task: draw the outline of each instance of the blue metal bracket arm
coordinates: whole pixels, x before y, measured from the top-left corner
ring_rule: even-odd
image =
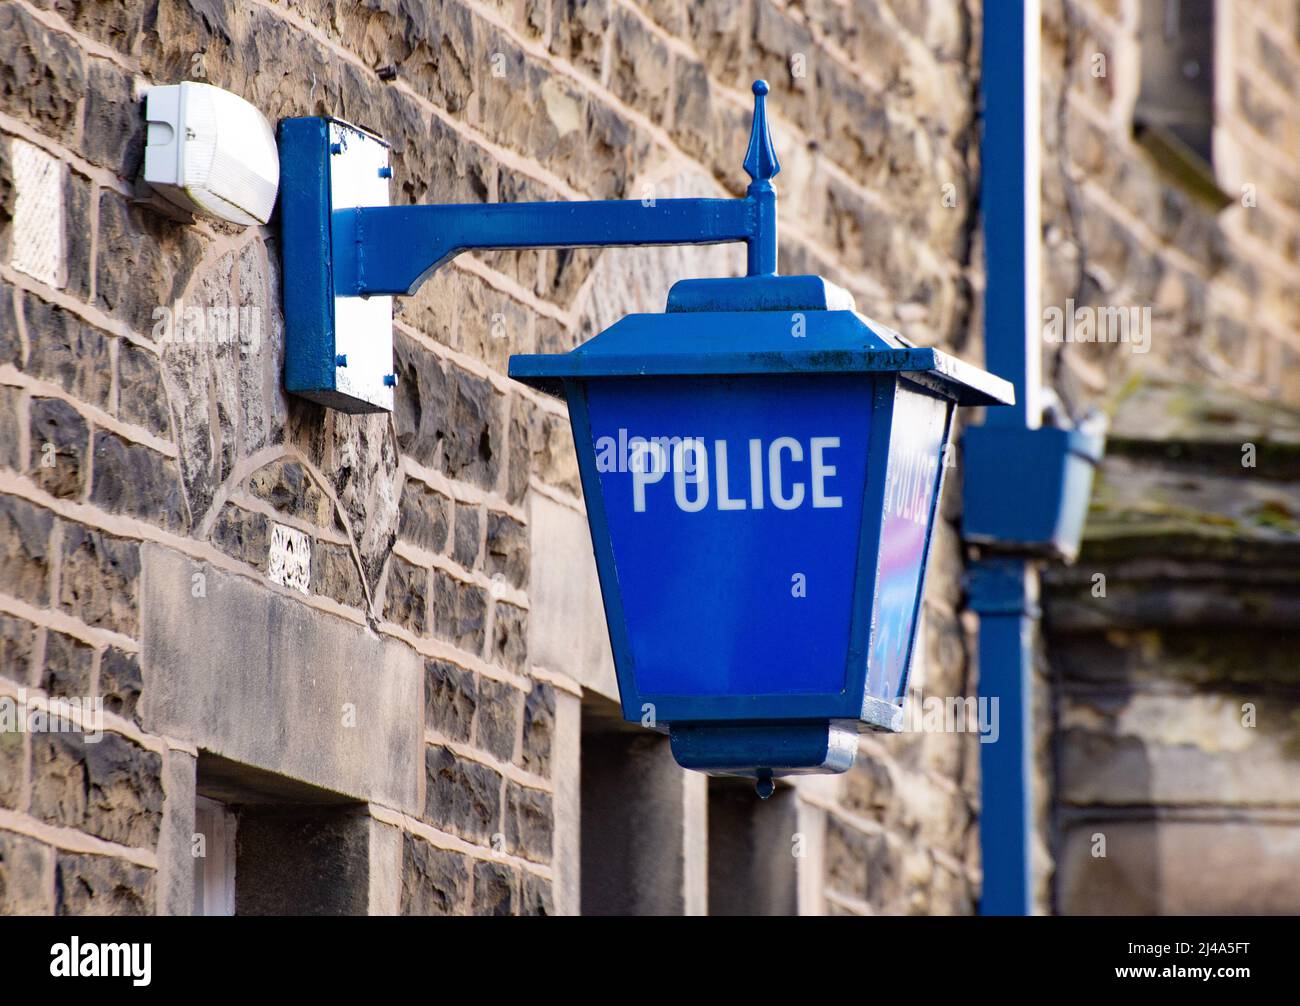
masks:
[[[745,243],[749,277],[774,278],[777,270],[776,193],[771,180],[780,170],[768,127],[765,103],[768,87],[761,79],[753,84],[755,102],[749,146],[743,165],[752,180],[744,197],[479,204],[388,205],[389,149],[381,138],[338,120],[319,117],[287,118],[279,124],[281,175],[280,202],[286,331],[285,389],[329,407],[349,412],[391,411],[397,378],[391,364],[391,296],[411,296],[433,272],[463,250]]]
[[[340,296],[411,295],[435,270],[461,252],[474,249],[512,249],[560,247],[710,244],[759,241],[757,204],[751,199],[697,199],[682,199],[528,203],[471,205],[453,204],[352,208],[332,212],[335,292]]]
[[[777,268],[776,194],[771,180],[780,169],[768,127],[765,106],[768,85],[760,79],[753,84],[755,103],[750,142],[744,166],[752,181],[744,198],[586,201],[501,204],[440,204],[358,207],[334,210],[331,215],[334,292],[340,296],[410,295],[438,268],[463,250],[747,243],[747,275],[775,275]]]

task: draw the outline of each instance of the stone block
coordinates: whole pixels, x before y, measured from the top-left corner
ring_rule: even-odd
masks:
[[[489,511],[487,518],[485,567],[488,575],[494,578],[499,575],[509,584],[518,588],[527,588],[529,569],[528,531],[526,526],[508,515]]]
[[[479,710],[476,723],[475,737],[477,746],[488,752],[501,761],[508,762],[513,758],[519,733],[523,694],[515,687],[508,683],[482,678],[478,686]]]
[[[440,660],[425,660],[425,721],[428,727],[455,741],[466,742],[470,740],[475,713],[479,700],[475,677],[473,673],[448,662]]]
[[[103,189],[100,195],[98,249],[96,268],[96,305],[142,334],[152,332],[158,317],[154,310],[173,305],[201,259],[203,244],[192,228],[180,227],[138,206],[132,205],[117,192]]]
[[[169,530],[184,532],[190,527],[178,463],[145,445],[133,443],[105,430],[96,430],[94,437],[94,475],[90,500],[110,512],[121,513],[156,523]]]
[[[509,916],[519,914],[519,878],[516,870],[511,866],[501,863],[480,861],[475,863],[472,914],[484,916]]]
[[[34,640],[34,627],[26,621],[9,615],[0,615],[0,675],[21,684],[27,684],[30,673],[30,663]]]
[[[105,732],[99,740],[92,742],[79,733],[49,733],[32,736],[32,777],[31,814],[52,824],[80,829],[105,840],[134,847],[154,849],[162,821],[162,757],[115,733]]]
[[[61,853],[57,857],[55,875],[55,914],[62,916],[142,916],[154,914],[156,881],[154,870],[108,856]]]
[[[384,602],[384,618],[404,627],[416,635],[424,635],[428,622],[428,571],[394,555],[391,559],[388,579]]]
[[[43,489],[55,497],[80,499],[84,492],[89,466],[89,431],[86,421],[73,406],[59,399],[35,398],[31,401],[29,414],[30,428],[29,436],[30,452],[28,471],[31,478]]]
[[[108,410],[112,379],[111,338],[65,309],[49,304],[28,293],[22,300],[27,331],[39,336],[31,339],[30,355],[25,369],[33,375],[59,385],[70,394],[87,403]]]
[[[53,849],[36,840],[16,834],[0,831],[0,916],[28,916],[49,915],[53,908]]]
[[[22,470],[24,460],[21,456],[21,433],[27,422],[22,388],[0,385],[0,467],[18,471]],[[0,362],[5,362],[3,343],[6,337],[0,334]],[[4,306],[0,303],[0,314]],[[0,328],[4,321],[0,318]],[[0,297],[5,296],[0,290]]]
[[[222,508],[212,526],[211,537],[212,544],[222,552],[237,560],[248,564],[263,572],[267,570],[269,563],[270,533],[270,521],[264,514],[247,510],[227,502]]]
[[[403,487],[400,508],[398,536],[423,550],[441,555],[447,544],[453,503],[449,498],[412,479],[408,479]]]
[[[1300,908],[1300,880],[1293,866],[1300,854],[1300,829],[1296,825],[1259,819],[1246,812],[1231,820],[1083,820],[1066,825],[1057,865],[1057,897],[1062,913],[1088,915],[1294,915]]]
[[[469,888],[469,874],[465,857],[457,853],[435,847],[420,837],[406,833],[403,842],[403,871],[400,910],[402,915],[454,915],[463,914]]]
[[[552,916],[557,914],[551,883],[531,872],[524,872],[521,885],[521,901],[519,914],[529,916]]]
[[[164,439],[170,439],[170,408],[157,356],[148,350],[127,341],[121,341],[118,352],[118,416],[124,421],[139,426]]]
[[[531,494],[529,523],[531,564],[528,652],[531,664],[571,676],[584,686],[610,699],[617,699],[618,694],[594,560],[591,556],[590,532],[584,515],[538,494]]]
[[[555,691],[549,684],[538,682],[528,694],[525,701],[523,718],[522,739],[518,761],[528,771],[547,778],[551,771],[552,750],[556,729],[556,700]]]
[[[0,806],[9,809],[18,809],[23,798],[23,785],[26,772],[27,758],[25,735],[13,730],[2,730],[0,734]],[[15,713],[25,711],[15,704],[12,708]]]
[[[510,852],[532,861],[542,863],[550,862],[552,854],[554,825],[551,794],[508,781],[506,796],[507,817],[506,830],[506,847]]]
[[[5,112],[62,141],[69,142],[75,137],[78,126],[80,105],[87,88],[84,60],[79,47],[67,36],[47,28],[22,7],[7,5],[0,9],[0,37],[3,41],[3,57],[0,62],[0,106]]]
[[[374,636],[361,626],[311,609],[247,579],[197,564],[169,549],[150,544],[143,547],[146,591],[141,631],[143,694],[138,711],[147,730],[181,740],[230,759],[360,799],[372,799],[417,815],[423,719],[421,696],[422,660],[406,646]],[[205,596],[192,596],[193,576],[205,574]]]
[[[65,291],[81,300],[88,299],[93,268],[90,237],[93,233],[93,219],[98,199],[98,188],[92,181],[77,171],[69,169],[64,180],[63,242],[66,270]]]
[[[428,778],[424,818],[436,826],[475,843],[486,844],[501,830],[501,775],[489,766],[458,756],[448,748],[434,745],[427,748],[425,761]]]
[[[87,159],[124,178],[132,177],[139,171],[143,157],[146,125],[141,104],[133,100],[131,75],[107,60],[93,59],[89,65],[86,111],[82,135],[82,143]]]
[[[500,395],[489,382],[442,361],[399,333],[395,340],[395,363],[399,381],[395,399],[393,419],[401,449],[425,466],[437,467],[451,478],[462,479],[486,489],[495,487],[505,445]]]
[[[187,752],[170,748],[164,759],[163,784],[164,796],[162,825],[157,850],[159,868],[157,880],[158,898],[157,910],[160,915],[190,915],[195,913],[195,863],[193,838],[196,832],[196,797],[197,759]]]
[[[454,537],[452,556],[455,561],[467,569],[473,569],[477,566],[480,549],[482,522],[480,509],[475,505],[456,502],[455,506]]]
[[[254,496],[265,501],[279,512],[317,526],[327,528],[333,525],[333,504],[312,477],[297,460],[279,459],[256,471],[248,480],[248,491]]]
[[[662,122],[667,111],[672,81],[672,59],[667,46],[647,28],[642,20],[628,9],[620,8],[615,12],[611,42],[610,89],[627,105],[645,113],[652,121]]]
[[[556,0],[552,7],[550,51],[570,62],[595,79],[600,79],[605,35],[609,29],[611,19],[610,0]]]
[[[517,673],[524,673],[527,668],[527,633],[528,613],[525,609],[503,602],[498,602],[496,606],[493,630],[492,653],[493,661],[508,669]]]
[[[54,630],[47,630],[45,644],[45,665],[40,681],[41,687],[51,696],[66,698],[88,697],[91,693],[90,688],[94,649],[88,645],[72,637]]]
[[[483,651],[486,629],[487,596],[485,591],[476,585],[459,580],[443,570],[435,569],[433,573],[432,608],[433,631],[441,638],[470,653],[479,654]]]
[[[138,654],[126,652],[110,645],[102,652],[99,674],[99,691],[104,703],[105,710],[128,720],[134,720],[143,687],[143,683]]]
[[[364,587],[356,561],[349,547],[316,540],[313,544],[311,562],[311,589],[313,593],[329,597],[346,606],[361,608],[365,605]]]
[[[49,511],[14,497],[0,495],[0,581],[5,592],[39,606],[46,605],[49,589],[50,549],[50,535],[54,517]]]

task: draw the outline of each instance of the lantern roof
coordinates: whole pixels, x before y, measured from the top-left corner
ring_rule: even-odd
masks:
[[[1015,398],[1009,382],[936,349],[915,346],[897,332],[857,313],[850,294],[819,276],[810,276],[755,276],[731,279],[693,279],[676,282],[669,294],[666,314],[630,314],[567,354],[513,355],[509,367],[510,377],[560,398],[564,381],[616,377],[898,372],[962,405],[1010,404]]]

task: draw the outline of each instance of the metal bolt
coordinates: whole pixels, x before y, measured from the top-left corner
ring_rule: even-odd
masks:
[[[397,384],[397,374],[388,374],[383,377],[383,384],[388,387],[395,387]]]
[[[384,178],[390,178],[392,174],[392,168],[386,165],[378,168],[379,177]]]
[[[347,366],[347,358],[346,354],[338,354],[335,359],[336,366],[342,368]]]

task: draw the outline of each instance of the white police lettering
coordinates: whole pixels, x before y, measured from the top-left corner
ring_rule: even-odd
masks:
[[[667,502],[670,484],[672,502],[681,512],[694,513],[709,509],[724,511],[763,510],[768,504],[783,511],[810,506],[818,509],[843,507],[843,497],[833,492],[839,472],[832,455],[840,446],[840,438],[831,436],[813,437],[805,441],[784,435],[767,442],[754,437],[738,445],[719,438],[710,442],[701,437],[679,437],[644,440],[639,437],[638,454],[628,466],[632,480],[634,512],[648,512],[654,496]],[[649,492],[650,487],[663,484],[663,491]]]
[[[921,525],[926,525],[928,521],[930,504],[937,474],[938,456],[910,449],[894,460],[885,492],[884,508],[886,515],[894,515]]]

